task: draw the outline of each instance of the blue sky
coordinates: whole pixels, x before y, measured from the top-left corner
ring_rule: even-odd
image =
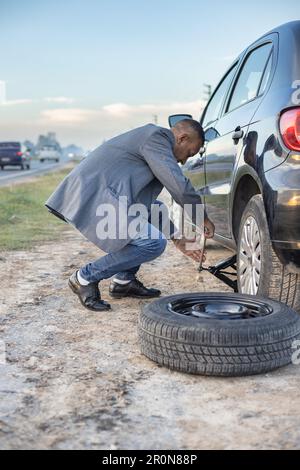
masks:
[[[0,0],[0,40],[1,46],[0,80],[6,84],[6,103],[0,101],[0,140],[29,138],[35,140],[40,132],[56,131],[63,145],[74,142],[89,148],[100,144],[103,139],[122,131],[151,121],[156,113],[159,125],[167,125],[166,116],[173,112],[191,112],[199,118],[204,83],[210,83],[214,86],[236,55],[255,39],[275,26],[300,17],[299,1],[293,0],[282,1],[274,0],[243,2],[238,1],[164,0],[143,1],[127,0]]]

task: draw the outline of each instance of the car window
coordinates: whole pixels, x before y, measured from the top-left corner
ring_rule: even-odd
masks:
[[[227,91],[229,87],[237,68],[237,64],[235,64],[231,70],[227,74],[224,79],[220,83],[205,112],[205,115],[201,125],[205,128],[208,125],[213,122],[217,119]]]
[[[270,54],[265,70],[263,76],[259,90],[258,94],[260,95],[264,93],[270,77],[272,65],[273,54]]]
[[[254,99],[258,94],[258,90],[272,46],[272,44],[268,43],[256,49],[249,54],[244,64],[234,89],[227,111],[230,111]]]
[[[14,142],[2,142],[4,143],[0,143],[0,148],[19,149],[20,149],[20,143]]]

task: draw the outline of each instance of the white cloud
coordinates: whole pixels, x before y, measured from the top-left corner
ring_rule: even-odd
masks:
[[[8,100],[6,98],[6,86],[7,84],[5,80],[0,80],[0,106],[14,106],[18,105],[29,104],[33,102],[34,101],[30,99],[26,99]]]
[[[43,124],[52,124],[70,126],[74,127],[84,124],[98,125],[106,123],[108,119],[112,127],[114,123],[117,129],[120,125],[124,126],[124,121],[129,122],[131,126],[138,125],[142,122],[148,122],[153,121],[153,115],[157,115],[160,122],[166,121],[169,114],[183,113],[192,114],[195,119],[198,119],[205,103],[201,100],[197,100],[190,102],[180,102],[153,104],[129,105],[125,103],[113,103],[102,107],[98,109],[72,108],[66,108],[46,109],[41,112],[41,120]]]
[[[75,99],[61,96],[62,97],[48,97],[44,98],[41,100],[23,99],[9,100],[4,99],[0,99],[0,106],[14,106],[27,104],[43,102],[51,103],[64,104],[70,104],[74,103]]]
[[[105,112],[113,116],[120,118],[126,118],[130,116],[148,114],[154,114],[159,115],[182,113],[195,114],[195,119],[197,115],[198,116],[205,103],[201,100],[190,102],[178,102],[168,103],[152,104],[130,105],[123,103],[116,103],[108,105],[103,106],[102,109]]]
[[[132,108],[131,106],[124,103],[113,103],[113,104],[102,106],[102,110],[113,116],[120,117],[126,117],[132,112]]]
[[[40,100],[25,99],[7,100],[6,95],[7,84],[5,80],[0,80],[0,106],[14,106],[26,104],[30,104],[34,102],[36,103],[41,102],[53,103],[66,104],[71,104],[75,102],[74,98],[67,97],[63,96],[51,97],[46,97]]]
[[[67,97],[61,96],[58,97],[46,97],[43,99],[45,102],[52,103],[71,104],[74,103],[76,99]]]
[[[75,125],[87,122],[92,119],[99,116],[99,111],[95,110],[88,109],[72,108],[59,108],[57,109],[53,109],[45,110],[41,112],[41,116],[43,123],[47,123],[52,124],[54,123],[59,124],[75,124]]]
[[[30,104],[34,101],[30,99],[18,99],[16,100],[7,100],[0,102],[0,106],[14,106],[26,104]]]

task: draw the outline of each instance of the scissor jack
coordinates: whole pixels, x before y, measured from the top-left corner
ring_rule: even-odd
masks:
[[[219,262],[215,265],[207,267],[203,266],[202,261],[203,263],[203,256],[206,244],[206,240],[204,240],[204,245],[202,251],[202,258],[199,265],[198,270],[199,272],[203,271],[207,271],[219,279],[227,285],[232,288],[234,292],[238,292],[237,279],[232,279],[231,277],[237,278],[237,268],[236,264],[237,260],[237,256],[235,255]],[[223,271],[228,268],[232,268],[234,272],[230,271]]]

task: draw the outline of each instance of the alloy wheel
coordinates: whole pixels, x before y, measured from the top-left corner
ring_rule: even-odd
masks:
[[[238,269],[240,280],[240,286],[242,294],[256,295],[258,291],[261,272],[261,241],[259,229],[256,221],[253,216],[249,216],[245,222],[242,231],[238,264]]]

